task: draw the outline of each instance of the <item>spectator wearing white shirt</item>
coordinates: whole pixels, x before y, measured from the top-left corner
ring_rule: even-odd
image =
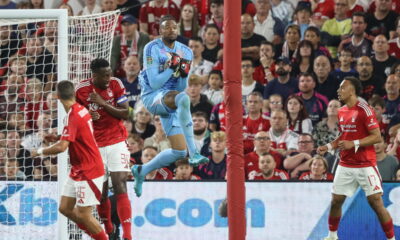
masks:
[[[282,43],[283,38],[284,34],[284,26],[281,20],[277,18],[272,16],[271,6],[268,0],[256,0],[255,3],[257,12],[254,18],[255,27],[254,32],[263,36],[269,41],[274,44],[278,44]]]
[[[204,50],[205,49],[201,38],[199,37],[195,37],[189,40],[189,47],[193,52],[193,59],[191,64],[190,73],[188,74],[194,74],[199,75],[202,81],[202,85],[206,84],[208,79],[208,75],[212,69],[213,67],[213,63],[209,61],[204,59],[202,56],[202,54]]]

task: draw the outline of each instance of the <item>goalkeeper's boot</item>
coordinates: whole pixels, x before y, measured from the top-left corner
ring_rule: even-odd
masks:
[[[142,166],[140,165],[134,165],[131,169],[132,175],[133,173],[134,181],[134,190],[137,197],[140,197],[142,194],[142,185],[144,181],[145,177],[140,175],[141,170]]]
[[[196,166],[210,162],[208,158],[201,155],[200,153],[196,152],[193,156],[189,158],[189,164],[192,166]]]

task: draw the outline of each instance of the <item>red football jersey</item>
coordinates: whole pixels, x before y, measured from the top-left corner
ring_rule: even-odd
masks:
[[[388,54],[393,56],[397,58],[398,60],[400,57],[400,46],[399,41],[400,39],[398,38],[396,38],[389,41],[389,47]]]
[[[261,172],[259,172],[251,177],[249,180],[288,180],[289,178],[289,176],[287,172],[283,170],[275,169],[274,168],[274,172],[272,176],[272,177],[266,179]]]
[[[373,110],[366,102],[362,102],[358,101],[355,106],[351,107],[344,106],[338,110],[339,127],[339,131],[341,132],[340,140],[349,140],[347,141],[359,140],[368,136],[369,135],[369,131],[379,127],[379,124],[376,118]],[[339,164],[346,167],[361,167],[376,166],[376,154],[373,145],[365,147],[359,147],[356,153],[354,148],[347,150],[342,150],[340,154],[341,158]]]
[[[260,131],[268,131],[270,128],[270,122],[267,116],[266,116],[262,114],[259,118],[255,120],[251,119],[248,115],[243,116],[243,135],[244,153],[246,154],[253,151],[254,149],[254,139],[256,134]]]
[[[245,167],[244,165],[245,171],[245,175],[246,179],[249,179],[250,175],[254,175],[254,173],[259,171],[259,157],[257,153],[255,152],[251,152],[247,154],[246,154],[244,158],[245,160]],[[277,170],[282,168],[282,155],[277,152],[270,150],[269,152],[273,157],[275,160]]]
[[[106,102],[114,106],[127,101],[125,89],[123,84],[118,78],[112,78],[107,89],[100,89],[94,86],[92,78],[80,82],[76,90],[76,98],[77,102],[84,106],[89,110],[98,112],[101,118],[93,122],[94,128],[94,135],[99,146],[102,147],[112,145],[126,140],[127,136],[127,132],[122,120],[114,117],[108,113],[101,107],[96,104],[89,101],[89,94],[95,92],[99,94]]]
[[[147,178],[145,179],[156,180],[172,180],[173,178],[173,173],[167,168],[161,168],[157,170],[155,171],[157,171],[155,175],[150,179],[151,178]]]
[[[299,180],[312,180],[311,177],[311,171],[307,171],[309,172],[304,172],[304,173],[300,175]],[[333,180],[334,178],[334,176],[330,173],[324,173],[321,180]]]
[[[65,119],[65,125],[62,134],[61,139],[70,142],[69,147],[69,154],[71,166],[70,177],[76,181],[80,181],[89,179],[93,179],[104,175],[104,167],[102,159],[96,142],[93,133],[92,119],[87,109],[76,102],[69,111]]]

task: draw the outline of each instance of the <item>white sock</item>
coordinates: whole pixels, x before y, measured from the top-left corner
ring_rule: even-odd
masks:
[[[393,237],[389,239],[388,237],[388,240],[395,240],[395,236],[393,236]]]
[[[330,238],[337,239],[338,238],[337,231],[329,231],[328,237]]]

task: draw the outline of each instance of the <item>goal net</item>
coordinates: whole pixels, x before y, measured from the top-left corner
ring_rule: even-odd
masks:
[[[96,58],[104,58],[109,60],[114,32],[119,15],[119,11],[85,16],[68,17],[68,35],[63,35],[59,30],[59,18],[50,16],[31,17],[26,11],[12,11],[16,13],[15,17],[0,19],[0,222],[2,238],[13,239],[87,239],[74,224],[64,222],[66,226],[59,226],[69,232],[67,236],[60,236],[62,231],[57,231],[58,225],[63,223],[58,216],[59,189],[67,175],[67,154],[49,157],[31,157],[31,150],[54,143],[55,139],[51,137],[62,129],[62,124],[58,124],[65,114],[64,110],[57,111],[63,106],[58,104],[54,90],[57,81],[67,79],[75,83],[79,81],[90,77],[90,61]],[[60,46],[64,37],[64,43],[65,47]],[[69,73],[63,76],[60,72]]]

